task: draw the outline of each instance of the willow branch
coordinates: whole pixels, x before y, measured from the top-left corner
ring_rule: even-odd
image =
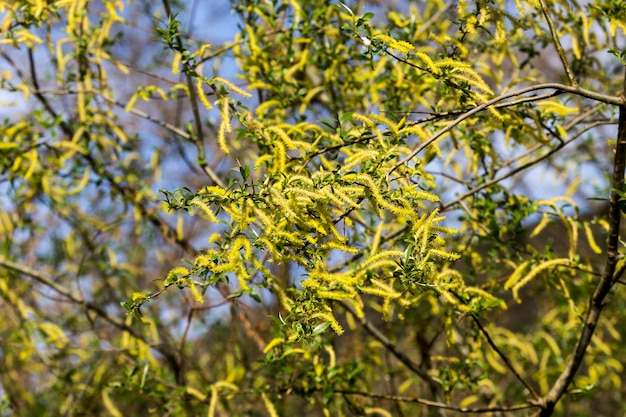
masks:
[[[559,144],[543,155],[513,169],[497,177],[483,183],[473,188],[454,200],[441,206],[441,211],[444,211],[482,190],[495,184],[499,183],[528,169],[547,159],[574,141],[583,133],[595,127],[612,123],[613,122],[596,122],[583,129],[567,141]],[[536,150],[532,149],[524,154],[524,156],[531,154]]]
[[[74,303],[83,306],[114,326],[129,333],[134,337],[141,340],[148,345],[152,344],[140,334],[121,320],[109,314],[98,305],[83,299],[57,283],[53,278],[46,275],[26,266],[13,262],[0,256],[0,266],[12,271],[26,275]]]
[[[334,390],[333,392],[338,394],[357,395],[369,398],[373,398],[400,402],[415,403],[424,405],[435,408],[439,408],[464,413],[482,413],[505,412],[518,411],[528,409],[537,406],[530,404],[520,404],[511,406],[497,407],[464,407],[438,402],[436,402],[420,398],[392,395],[377,394],[363,391],[351,390]]]
[[[198,152],[198,163],[207,176],[218,185],[224,187],[224,183],[219,178],[210,168],[206,160],[206,154],[204,142],[204,136],[202,124],[202,120],[200,114],[198,102],[198,96],[193,84],[192,76],[190,74],[194,69],[186,62],[184,70],[186,82],[189,93],[190,103],[193,115],[195,130],[195,136],[193,140]],[[169,19],[173,19],[173,16],[169,0],[162,0],[165,9]],[[175,38],[178,47],[181,52],[184,48],[182,36],[179,33]]]
[[[620,222],[622,214],[620,206],[620,197],[618,193],[624,188],[624,172],[626,168],[626,106],[620,106],[618,131],[609,205],[608,219],[609,227],[606,246],[607,252],[604,270],[602,276],[589,301],[589,305],[583,328],[574,350],[561,374],[557,379],[547,395],[538,402],[542,409],[538,416],[543,417],[548,417],[552,415],[557,404],[573,381],[576,374],[582,365],[586,351],[591,341],[603,309],[606,305],[605,300],[616,282],[616,266],[619,259],[619,240]],[[623,81],[626,90],[626,70]]]
[[[439,393],[441,388],[440,384],[431,377],[431,376],[409,357],[398,349],[396,345],[390,340],[375,326],[365,318],[359,318],[351,305],[347,302],[341,301],[341,305],[353,316],[359,319],[365,330],[369,333],[377,340],[403,364],[428,384],[432,391]]]
[[[555,28],[547,6],[544,0],[539,0],[540,5],[544,16],[548,25],[551,34],[552,40],[554,44],[564,69],[569,82],[574,87],[578,87],[578,85],[565,55],[565,52],[563,48],[559,39],[559,36]]]
[[[505,365],[509,370],[524,386],[532,395],[536,399],[540,398],[539,394],[533,388],[520,374],[514,367],[513,365],[506,355],[500,349],[479,320],[474,314],[469,315],[478,328],[481,333],[485,338],[490,346],[498,355],[503,361]]]
[[[472,116],[504,100],[526,94],[533,91],[548,89],[552,89],[561,93],[569,93],[609,104],[620,106],[626,104],[626,99],[622,96],[611,96],[598,93],[578,87],[557,83],[545,83],[524,88],[511,93],[503,94],[473,108],[460,116],[426,140],[417,147],[408,155],[392,166],[387,175],[388,181],[390,176],[396,169],[405,164],[421,152],[427,147],[458,125]]]

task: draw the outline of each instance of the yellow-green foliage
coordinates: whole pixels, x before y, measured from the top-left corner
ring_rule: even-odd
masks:
[[[590,198],[603,199],[612,188],[614,206],[624,211],[622,186],[582,176],[606,171],[615,142],[608,132],[623,101],[621,79],[626,14],[620,1],[407,1],[405,11],[364,1],[361,8],[319,0],[232,1],[232,40],[222,43],[194,13],[177,13],[193,2],[102,0],[0,0],[0,309],[2,408],[15,407],[14,415],[119,415],[145,412],[169,415],[419,415],[426,406],[468,412],[508,413],[548,406],[544,398],[567,369],[582,330],[594,328],[579,374],[566,380],[579,403],[555,411],[563,415],[584,415],[597,393],[609,410],[623,410],[620,375],[626,356],[621,339],[626,321],[619,292],[590,304],[592,294],[607,295],[626,269],[622,245],[607,258],[604,240],[611,225],[602,211],[588,216]],[[598,323],[584,323],[592,306],[604,314]],[[220,2],[195,2],[204,9]]]

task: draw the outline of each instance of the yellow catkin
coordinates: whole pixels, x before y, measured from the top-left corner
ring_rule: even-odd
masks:
[[[203,80],[199,77],[196,83],[196,89],[200,99],[205,108],[209,110],[213,107],[210,103],[205,93],[203,88],[204,84]]]
[[[179,74],[181,58],[182,58],[182,54],[180,52],[176,52],[174,55],[174,57],[172,63],[172,73],[175,75]]]
[[[226,143],[226,131],[228,127],[226,123],[223,120],[219,127],[218,132],[218,144],[220,148],[225,154],[229,154],[230,153],[230,149],[228,147]]]
[[[214,417],[218,399],[217,387],[215,386],[211,386],[210,391],[211,391],[210,396],[211,394],[207,416],[210,417]]]
[[[242,96],[248,98],[252,97],[252,95],[244,90],[238,87],[229,81],[223,78],[219,77],[212,78],[214,82],[218,82],[225,85],[226,86],[232,91],[233,91]]]
[[[585,222],[583,225],[585,232],[589,245],[593,252],[597,254],[601,254],[602,250],[598,245],[595,240],[594,236],[590,227],[589,223]]]
[[[201,210],[211,222],[216,223],[218,223],[218,219],[208,205],[202,201],[196,198],[189,202],[189,204],[197,207],[201,209]]]
[[[273,404],[264,392],[262,396],[263,401],[265,405],[266,410],[267,410],[270,417],[278,417],[278,414]]]
[[[190,290],[191,291],[194,298],[198,303],[204,303],[204,299],[203,297],[198,290],[194,282],[193,281],[188,279],[186,282],[187,286]]]
[[[220,114],[222,121],[225,125],[224,129],[226,133],[231,133],[232,131],[232,126],[230,120],[230,104],[228,99],[224,98],[223,98],[220,104]]]

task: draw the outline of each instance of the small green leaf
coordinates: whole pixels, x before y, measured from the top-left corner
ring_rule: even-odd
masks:
[[[344,113],[343,113],[340,118],[340,121],[343,122],[344,122],[351,119],[354,113],[353,111],[349,111]]]
[[[351,16],[354,16],[354,14],[352,10],[346,5],[342,2],[340,2],[339,5],[340,6],[346,10]]]
[[[325,322],[318,325],[313,329],[312,334],[314,336],[320,335],[320,334],[324,333],[327,328],[330,327],[331,322]]]

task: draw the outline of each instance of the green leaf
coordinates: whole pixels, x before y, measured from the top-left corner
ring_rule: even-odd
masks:
[[[341,115],[340,120],[342,122],[344,122],[348,120],[351,120],[354,113],[353,111],[347,111],[349,112],[345,112]]]
[[[329,322],[325,322],[318,325],[313,329],[312,334],[314,337],[323,333],[330,327],[331,323]]]

